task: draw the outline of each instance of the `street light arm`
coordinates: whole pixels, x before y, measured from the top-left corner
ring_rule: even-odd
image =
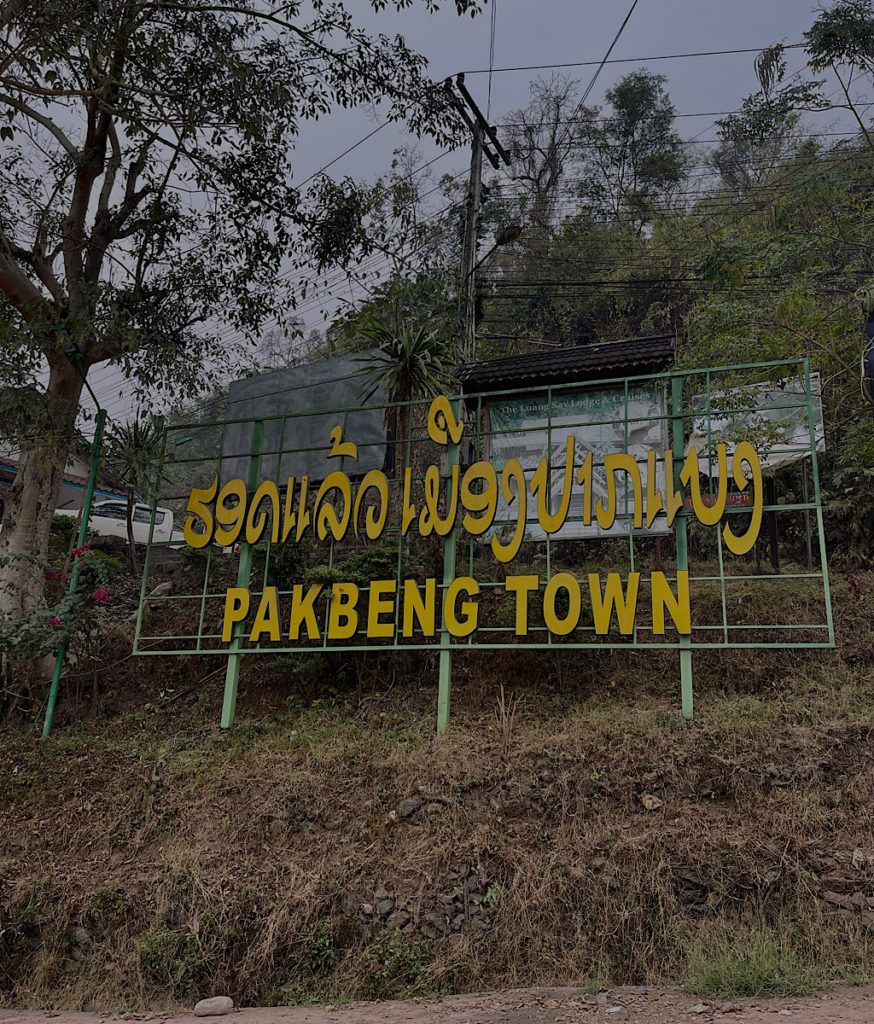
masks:
[[[498,247],[508,244],[518,239],[524,231],[519,224],[511,224],[504,228],[497,237],[495,242],[488,252],[476,263],[470,272],[472,274],[491,256]]]

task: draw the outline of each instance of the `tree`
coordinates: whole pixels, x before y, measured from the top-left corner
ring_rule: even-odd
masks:
[[[822,10],[818,18],[804,35],[809,62],[815,70],[838,64],[851,64],[874,75],[874,3],[870,0],[840,0],[830,9]]]
[[[525,231],[518,246],[500,251],[483,266],[479,276],[486,315],[480,336],[483,349],[498,356],[519,345],[565,346],[628,336],[638,330],[654,302],[664,299],[664,288],[646,284],[648,235],[641,230],[646,222],[650,227],[676,176],[665,152],[681,161],[680,139],[670,128],[674,114],[659,78],[648,75],[626,77],[608,94],[612,107],[604,117],[600,110],[579,106],[576,83],[560,78],[534,83],[529,107],[506,116],[514,177],[519,184],[515,198],[499,182],[485,205],[486,216],[524,221]],[[585,284],[589,278],[598,283],[589,289]],[[655,167],[658,154],[664,163]]]
[[[566,165],[574,154],[579,129],[576,123],[578,83],[563,76],[554,76],[548,80],[537,79],[529,85],[531,100],[526,108],[511,112],[507,115],[506,142],[513,161],[512,177],[521,184],[525,201],[520,213],[527,217],[530,226],[525,238],[537,237],[552,230],[556,212],[556,204]]]
[[[251,373],[267,372],[290,366],[301,361],[304,348],[302,337],[303,333],[303,322],[292,317],[285,328],[272,327],[265,331],[256,342],[251,364]]]
[[[743,99],[740,111],[715,122],[720,143],[711,155],[712,164],[729,187],[747,192],[761,185],[776,166],[793,155],[800,147],[793,135],[800,119],[799,108],[820,108],[823,104],[817,93],[818,82],[777,87],[785,80],[786,68],[783,45],[778,44],[763,51],[756,59],[755,67],[760,86],[759,92]]]
[[[423,59],[398,38],[370,35],[357,26],[343,1],[311,0],[305,11],[293,0],[268,6],[257,0],[105,0],[97,5],[60,0],[5,0],[0,6],[0,136],[6,145],[0,156],[0,343],[6,355],[0,373],[13,366],[33,379],[41,370],[47,374],[42,429],[19,438],[20,466],[0,538],[0,558],[12,555],[12,584],[0,598],[0,614],[24,614],[41,603],[43,581],[34,561],[45,557],[50,521],[76,422],[83,383],[93,367],[109,361],[120,367],[140,394],[162,389],[178,396],[198,389],[206,356],[215,364],[232,358],[219,327],[252,334],[275,308],[292,309],[301,282],[277,274],[284,259],[303,276],[308,255],[321,265],[366,251],[368,242],[357,229],[354,193],[348,203],[321,178],[314,203],[292,184],[292,152],[301,122],[326,115],[332,108],[385,99],[385,116],[447,141],[457,124],[443,92],[426,78]],[[479,0],[455,0],[456,11],[475,13]],[[387,0],[370,0],[375,11],[385,9]],[[391,0],[397,10],[412,0]]]
[[[507,114],[501,132],[512,160],[511,174],[516,187],[511,190],[497,177],[490,182],[480,221],[480,228],[497,236],[509,224],[525,225],[518,245],[497,248],[483,263],[477,279],[477,319],[479,356],[504,355],[510,350],[505,324],[509,321],[516,330],[530,330],[535,337],[554,337],[561,332],[551,304],[541,303],[539,295],[528,310],[515,303],[509,308],[504,286],[537,290],[540,277],[556,276],[552,253],[560,227],[561,211],[568,167],[576,162],[578,82],[559,75],[547,80],[539,79],[529,84],[530,102],[526,107]],[[491,339],[490,329],[503,336]]]
[[[791,155],[795,147],[792,134],[800,117],[795,111],[775,108],[763,94],[755,94],[742,100],[741,111],[716,121],[719,144],[711,154],[710,161],[727,187],[747,193],[758,187],[781,161]]]
[[[686,175],[681,138],[674,129],[675,109],[664,88],[666,78],[643,69],[625,75],[605,96],[612,110],[602,119],[599,107],[584,110],[586,121],[580,128],[579,143],[584,164],[580,194],[589,205],[594,215],[605,220],[630,223],[638,232],[651,220],[656,208],[668,200],[672,191],[682,182]]]
[[[334,295],[340,310],[322,338],[317,335],[314,344],[308,344],[307,354],[312,358],[329,358],[339,353],[359,351],[362,344],[361,328],[371,328],[376,321],[395,333],[401,332],[406,325],[427,323],[433,333],[446,339],[447,345],[460,338],[460,324],[458,320],[459,234],[455,229],[455,204],[451,202],[443,208],[427,212],[425,198],[435,192],[442,208],[446,199],[462,202],[457,182],[450,175],[437,186],[415,147],[395,150],[389,172],[379,177],[370,189],[364,228],[375,237],[386,258],[383,265],[371,275],[378,283],[367,286],[368,296],[364,301],[344,300],[342,294]]]
[[[138,418],[116,427],[110,432],[107,462],[125,488],[126,498],[126,517],[130,572],[136,576],[138,569],[133,524],[137,491],[146,497],[153,488],[160,453],[162,433],[153,420]]]
[[[839,0],[831,9],[822,11],[811,27],[804,35],[809,66],[814,70],[832,68],[847,102],[838,105],[850,110],[855,118],[870,150],[874,155],[874,142],[849,92],[849,82],[845,83],[838,71],[838,67],[845,66],[861,70],[870,77],[874,75],[874,2],[870,0]]]
[[[410,434],[411,402],[434,397],[453,381],[453,371],[458,354],[455,348],[439,335],[423,326],[406,325],[398,329],[378,319],[359,327],[358,333],[370,350],[356,360],[362,364],[359,371],[365,378],[360,393],[362,401],[366,401],[380,388],[384,390],[391,405],[386,411],[386,425],[390,438],[396,441],[395,475],[401,477],[406,463],[406,441]]]

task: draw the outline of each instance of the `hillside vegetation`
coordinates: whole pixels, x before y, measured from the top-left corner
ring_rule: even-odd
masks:
[[[51,740],[41,744],[17,725],[3,729],[0,785],[0,998],[6,1005],[144,1009],[178,1005],[221,990],[240,1003],[289,1003],[542,984],[680,982],[697,991],[727,994],[791,993],[870,976],[874,898],[872,630],[866,610],[874,573],[833,583],[839,647],[836,651],[703,652],[695,655],[697,718],[689,724],[680,717],[675,653],[503,652],[457,659],[451,729],[435,737],[436,667],[412,660],[293,658],[245,662],[238,724],[228,734],[218,731],[222,667],[191,659],[125,661],[125,639],[96,711],[77,720],[75,687]]]

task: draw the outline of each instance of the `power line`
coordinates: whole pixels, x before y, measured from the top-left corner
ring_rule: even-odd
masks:
[[[738,209],[742,215],[755,209],[755,204],[751,203],[748,195],[744,195],[738,202],[731,204],[731,208]],[[775,183],[767,183],[761,186],[761,190],[768,193],[768,200],[774,199]],[[367,270],[384,257],[378,253],[376,256],[372,257],[368,264],[365,264],[361,269]],[[439,211],[428,220],[435,220],[449,209],[451,209],[454,204],[451,203]],[[825,167],[821,167],[814,175],[805,180],[810,180],[810,178],[818,176],[827,172],[829,168],[829,164]],[[429,243],[427,241],[411,252],[410,256],[414,255]],[[803,181],[791,187],[787,192],[792,191],[802,186],[805,182]],[[834,162],[835,164],[843,158],[844,154],[840,154]],[[320,299],[309,305],[316,305],[324,300]],[[704,199],[711,198],[706,192],[703,197]],[[512,283],[508,282],[500,282],[505,286]],[[601,265],[607,265],[606,261],[601,260]],[[617,286],[618,282],[610,282],[613,286]],[[116,389],[110,388],[106,395]],[[531,282],[536,286],[540,282]],[[105,394],[101,394],[101,399],[105,398]],[[707,216],[712,216],[712,213],[708,213]],[[647,283],[646,281],[642,281],[641,284]],[[564,286],[568,282],[562,282]],[[504,188],[505,186],[502,185],[498,187]],[[717,210],[716,213],[723,212]],[[340,275],[344,273],[341,270]],[[304,326],[313,326],[304,324]],[[543,258],[549,259],[548,256]],[[109,368],[111,373],[111,368]]]
[[[833,153],[825,162],[822,158],[817,158],[817,169],[775,195],[775,187],[797,171],[798,167],[792,167],[785,173],[767,186],[768,196],[759,203],[744,198],[719,209],[705,212],[704,216],[717,222],[715,228],[702,237],[690,240],[687,234],[685,245],[677,246],[663,246],[659,249],[651,250],[642,257],[656,260],[660,258],[672,259],[698,251],[701,243],[709,240],[715,234],[730,226],[731,222],[725,223],[721,215],[735,211],[738,215],[735,219],[754,213],[764,205],[777,199],[784,200],[794,192],[816,179],[830,172],[835,167],[853,157],[846,152]],[[501,280],[497,283],[501,289],[516,287],[515,297],[524,295],[519,289],[527,286],[536,288],[539,282],[517,282]],[[614,266],[628,267],[628,256],[612,257]],[[870,276],[866,270],[858,270],[855,274],[865,280]],[[644,279],[633,282],[634,287],[645,286],[650,280]],[[572,288],[575,282],[560,282],[562,288]],[[601,260],[599,265],[610,266],[610,260]],[[612,281],[611,286],[631,286]],[[752,286],[758,291],[762,291],[762,286]],[[498,296],[492,294],[489,300]],[[698,279],[694,279],[700,283],[705,283]],[[585,282],[588,286],[593,282]]]
[[[598,65],[577,106],[573,116],[577,116],[583,108],[599,76],[629,21],[639,1],[634,0],[604,56]],[[561,147],[567,132],[567,127],[557,144],[557,148]]]
[[[375,268],[381,261],[390,259],[385,253],[379,252],[367,258],[358,265],[359,272],[367,272]],[[421,226],[425,226],[434,222],[458,204],[453,201],[423,220]],[[349,272],[341,268],[326,277],[324,287],[329,287],[347,277]],[[323,302],[324,298],[315,298],[295,308],[295,315],[318,306]],[[229,328],[224,332],[217,335],[218,340],[226,341],[235,338],[242,340],[242,333],[233,328]],[[431,243],[426,239],[405,255],[406,261],[424,249]],[[419,197],[417,201],[421,201],[440,189],[443,186],[439,184]],[[450,184],[464,175],[467,171],[461,170],[450,179]],[[278,325],[278,318],[271,318],[266,326]],[[291,271],[277,276],[287,278]]]
[[[604,64],[613,64],[636,63],[739,54],[760,53],[768,47],[754,47],[752,48],[743,48],[643,56],[639,57],[616,58],[599,61],[585,61],[497,68],[475,69],[464,71],[465,75],[471,74],[507,73],[523,71],[556,70],[568,68],[598,66]],[[797,49],[805,47],[802,42],[792,44],[784,44],[784,49]]]
[[[859,130],[842,132],[832,131],[801,133],[783,136],[782,138],[788,141],[825,137],[850,137],[859,135]],[[717,144],[725,140],[717,138],[706,139],[696,138],[681,139],[679,144],[684,146]],[[606,150],[622,150],[628,147],[622,143],[615,143],[599,142],[599,147]],[[575,123],[583,123],[581,119],[576,119],[562,122],[568,125]],[[512,127],[515,125],[501,125],[500,127]]]
[[[344,156],[356,148],[386,125],[384,124],[378,126],[366,136],[340,154],[318,171],[305,180],[304,184],[323,171],[335,163]],[[696,54],[680,55],[682,54],[672,55],[665,55],[661,58],[648,58],[650,59],[671,59],[677,57],[690,56],[688,57],[701,56],[707,56],[719,53],[744,52],[759,52],[755,50],[748,50],[746,51],[717,51],[703,52]],[[363,265],[358,269],[366,271],[380,262],[378,261],[385,259],[384,254],[378,254],[370,258],[370,262]],[[599,70],[607,63],[621,63],[621,61],[606,59],[600,62],[580,62],[578,66],[593,65],[597,63]],[[414,169],[414,171],[408,176],[411,177],[418,171],[428,166],[437,160],[449,154],[446,152],[440,154],[432,160],[423,165],[419,168]],[[424,222],[425,224],[440,218],[446,210],[451,209],[454,203],[450,203],[435,215]],[[298,309],[298,312],[303,311],[316,305],[325,300],[319,299],[317,300],[313,300],[310,304],[306,304]],[[811,135],[802,137],[817,137],[829,135],[839,135],[856,134],[854,133],[816,133],[816,136]],[[426,242],[416,247],[409,255],[413,256],[430,243]],[[723,112],[708,112],[708,115],[698,114],[678,115],[681,116],[713,116]],[[636,0],[626,18],[626,22],[623,23],[623,28],[636,4]],[[343,271],[340,271],[334,275],[335,280],[337,276],[341,277],[345,276]],[[698,140],[683,140],[690,144]],[[290,276],[291,271],[282,276]],[[701,140],[702,144],[705,144],[707,140]],[[614,38],[614,42],[611,47],[615,45],[616,40]],[[622,30],[621,28],[619,33],[617,35],[617,39]],[[436,191],[436,188],[431,190],[431,192]],[[594,83],[594,78],[591,84],[592,86]],[[506,69],[497,69],[501,71]],[[498,187],[507,187],[502,185]],[[425,194],[427,195],[431,194],[430,192]],[[550,67],[545,65],[542,67]],[[456,178],[460,176],[456,174]],[[766,188],[770,188],[768,185]]]
[[[600,71],[606,63],[620,63],[633,60],[632,58],[620,59],[610,59],[609,55],[617,42],[636,5],[637,0],[635,0],[605,56],[600,62],[578,62],[575,66],[597,65],[597,70],[584,97],[583,102],[594,84]],[[307,183],[372,137],[389,122],[383,122],[370,132],[319,169],[302,182],[301,186]],[[753,48],[745,50],[723,51],[700,51],[695,53],[662,55],[655,57],[638,59],[675,59],[683,57],[693,57],[708,56],[725,53],[758,52],[758,50]],[[408,177],[412,177],[417,172],[429,166],[437,160],[448,154],[448,152],[444,152],[412,171]],[[314,299],[309,303],[297,308],[296,312],[300,313],[312,308],[324,301],[324,299]],[[366,271],[376,265],[383,257],[380,253],[371,258],[370,264],[362,265],[359,269]],[[242,336],[232,328],[230,330],[219,334],[219,338],[223,340],[235,334]],[[340,280],[349,273],[341,270],[334,274],[332,282]],[[494,36],[492,31],[490,50],[490,66],[493,66],[493,56]],[[704,114],[690,114],[678,116],[705,116]],[[281,277],[288,277],[294,271],[288,271]],[[495,13],[495,5],[493,2],[492,10],[493,20]],[[691,144],[699,140],[684,140]],[[711,116],[721,112],[713,112],[706,115]],[[420,246],[410,255],[413,255],[422,247]],[[445,211],[441,211],[435,216],[439,217]],[[801,44],[792,44],[792,46],[801,46]],[[702,139],[702,145],[707,141]],[[541,67],[550,67],[548,64]],[[273,323],[277,322],[274,318]]]
[[[667,290],[679,288],[691,294],[713,287],[709,283],[699,277],[685,280],[678,278],[657,279],[648,278],[620,281],[597,280],[544,282],[546,287],[553,286],[560,288],[563,294],[573,295],[590,288],[608,287],[620,290],[638,290],[652,284]],[[488,296],[488,301],[498,300],[509,301],[544,297],[535,290],[540,282],[508,282],[500,282],[501,290]],[[779,278],[765,277],[759,280],[775,282],[770,287],[766,284],[746,283],[735,290],[741,294],[780,294]],[[784,195],[788,195],[796,188],[800,187],[829,170],[827,169],[811,174],[791,188],[785,190]],[[846,288],[828,289],[819,279],[816,283],[818,292],[829,294],[845,294]],[[870,280],[870,274],[864,270],[853,272],[858,280]],[[668,258],[684,251],[675,249],[664,253]],[[712,231],[704,235],[703,242],[716,233]],[[722,230],[726,225],[718,224],[715,231]]]
[[[737,201],[729,205],[728,210],[736,210],[742,215],[756,210],[756,204],[747,197],[743,197]],[[786,192],[794,191],[807,181],[828,171],[829,167],[838,163],[844,158],[844,154],[837,154],[825,168],[820,167],[818,171],[801,182],[790,187]],[[766,201],[773,201],[775,186],[792,174],[794,169],[790,169],[787,175],[768,186],[762,188],[769,193]],[[366,271],[383,257],[379,255],[372,258],[369,265],[364,265],[362,269]],[[446,210],[451,209],[454,204],[450,204],[428,220],[433,220],[442,215]],[[429,244],[425,242],[415,248],[409,255],[411,257]],[[664,255],[669,256],[676,254],[677,250],[671,250]],[[721,224],[717,230],[721,230],[723,226]],[[715,213],[725,212],[723,209]],[[324,300],[316,300],[317,304]],[[460,177],[463,172],[455,177]]]
[[[371,138],[388,125],[389,121],[379,123],[373,130],[353,144],[337,156],[311,174],[298,185],[298,188],[302,188],[315,178],[322,174],[328,169]]]
[[[366,273],[372,269],[386,258],[383,253],[377,253],[359,266],[360,271]],[[316,307],[324,301],[321,297],[297,307],[295,311],[298,315]],[[808,138],[828,136],[853,136],[857,133],[814,133],[793,136],[793,138]],[[433,223],[456,204],[451,203],[424,220],[423,224]],[[326,286],[330,289],[331,285],[347,276],[348,271],[338,270],[326,280]],[[407,254],[410,259],[428,245],[429,241],[425,241]],[[218,335],[221,340],[225,340],[236,334],[243,337],[232,328],[227,331]],[[773,185],[768,184],[761,186],[763,191],[773,194]],[[427,193],[420,197],[419,200],[426,198],[441,186],[436,186]],[[500,184],[495,187],[503,189],[508,186]],[[453,180],[457,180],[464,172],[457,174]],[[433,160],[422,166],[423,168],[434,162]],[[706,192],[701,198],[709,198]],[[747,202],[747,197],[743,196],[742,201]],[[276,324],[278,320],[274,319],[270,323]]]

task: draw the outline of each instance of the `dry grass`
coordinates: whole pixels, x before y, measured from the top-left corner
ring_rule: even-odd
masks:
[[[840,652],[696,655],[697,718],[690,726],[679,715],[675,663],[668,653],[551,660],[518,652],[459,661],[451,728],[434,737],[435,685],[422,690],[421,669],[411,656],[390,666],[376,658],[344,693],[327,694],[287,661],[242,681],[241,722],[229,736],[218,732],[219,684],[163,708],[145,698],[123,712],[59,729],[46,746],[10,727],[0,736],[0,1000],[7,1005],[136,1009],[226,990],[240,1003],[268,1003],[542,984],[676,982],[713,992],[791,990],[864,977],[873,949],[866,916],[823,901],[820,876],[837,873],[874,898],[874,867],[852,863],[853,850],[874,854],[872,744],[874,657],[867,615],[855,600],[841,595],[836,611],[844,640]],[[378,903],[383,889],[410,918],[409,931],[395,931],[361,907]],[[397,810],[412,796],[422,802],[407,818]]]
[[[500,738],[501,754],[506,755],[509,751],[512,742],[516,715],[520,700],[512,695],[506,697],[503,683],[500,683],[496,709],[494,714]]]

